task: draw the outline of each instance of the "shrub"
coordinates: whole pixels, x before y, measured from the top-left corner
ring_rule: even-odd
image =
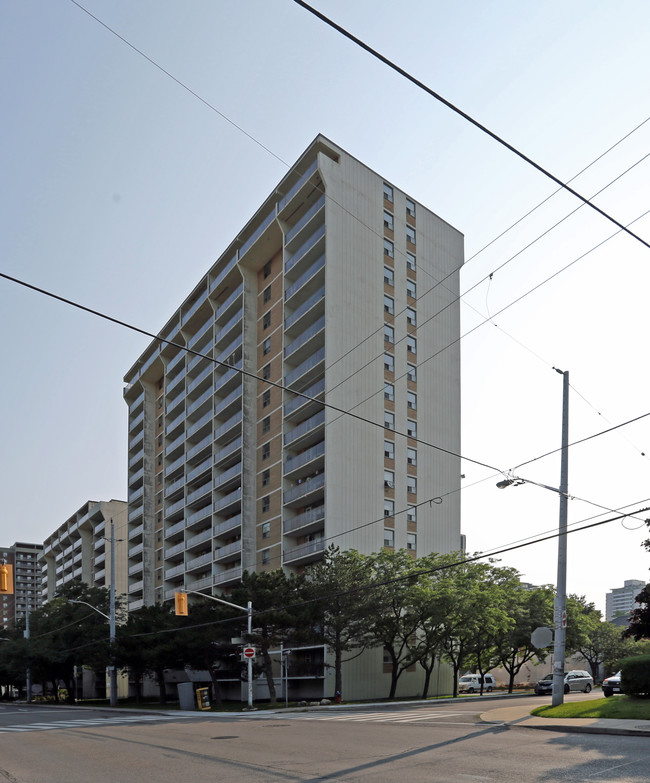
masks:
[[[623,659],[621,662],[621,688],[624,693],[633,696],[641,696],[650,697],[650,655],[644,655]]]

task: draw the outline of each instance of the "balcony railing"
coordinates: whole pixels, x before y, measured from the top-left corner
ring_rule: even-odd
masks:
[[[186,527],[189,527],[208,517],[212,515],[212,505],[208,505],[194,512],[187,515],[186,520]]]
[[[323,552],[325,547],[325,539],[315,540],[295,547],[289,548],[284,550],[284,561],[285,563],[297,560],[315,554]]]
[[[273,222],[275,219],[275,207],[268,216],[266,216],[258,227],[254,230],[249,239],[247,239],[239,250],[239,258],[243,257],[244,255],[264,232]]]
[[[279,211],[283,209],[306,183],[318,168],[318,162],[316,159],[307,169],[297,182],[281,200],[278,205]]]
[[[225,536],[226,535],[233,530],[241,526],[242,518],[241,513],[222,522],[215,526],[214,531],[215,537]]]
[[[196,444],[188,450],[186,455],[187,459],[190,459],[197,454],[207,447],[211,445],[213,435],[209,434]]]
[[[297,367],[285,375],[285,386],[291,386],[310,370],[315,367],[321,362],[324,361],[325,355],[325,348],[322,347],[306,360]]]
[[[216,476],[214,480],[214,488],[217,489],[224,484],[236,477],[241,476],[242,467],[242,463],[240,462]]]
[[[213,582],[215,585],[220,584],[231,582],[237,580],[237,581],[241,580],[242,572],[241,567],[238,567],[230,569],[217,573],[213,578]]]
[[[285,473],[289,473],[305,465],[321,456],[325,454],[325,442],[323,441],[297,455],[288,457],[285,462]]]
[[[236,326],[241,323],[243,316],[243,312],[240,310],[233,316],[230,319],[224,326],[220,328],[215,340],[215,344],[217,347],[222,344],[225,339]]]
[[[235,453],[240,451],[242,446],[242,437],[238,437],[224,446],[216,453],[214,460],[215,465],[217,465]]]
[[[190,482],[202,473],[206,471],[211,468],[212,461],[210,456],[204,460],[198,465],[188,472],[187,477],[187,481]]]
[[[217,321],[222,317],[225,312],[227,312],[234,302],[242,295],[243,291],[243,284],[240,284],[224,301],[217,309],[215,317]]]
[[[214,366],[212,362],[194,378],[192,379],[187,388],[187,394],[189,394],[206,378],[213,372]]]
[[[323,194],[308,210],[297,222],[296,224],[289,229],[285,236],[285,244],[289,243],[325,205],[325,195]]]
[[[293,283],[285,289],[285,301],[289,301],[295,294],[325,266],[325,254],[323,254]]]
[[[211,528],[210,528],[188,539],[185,545],[186,548],[189,549],[210,540],[213,536],[213,532]]]
[[[310,417],[293,429],[285,433],[284,438],[285,447],[289,445],[297,440],[315,428],[325,424],[325,411],[320,411],[320,412]]]
[[[215,416],[218,417],[221,412],[228,407],[237,400],[241,398],[242,394],[242,386],[237,387],[237,388],[216,404],[215,409]]]
[[[186,565],[187,570],[196,568],[212,563],[212,552],[208,552],[208,553],[189,560]]]
[[[144,411],[142,411],[129,423],[129,432],[133,431],[144,419]]]
[[[242,420],[242,412],[238,411],[225,422],[216,428],[214,432],[214,439],[216,442],[236,426],[239,425]]]
[[[241,552],[242,546],[241,540],[238,540],[222,547],[215,549],[214,554],[214,559],[219,560],[237,553]]]
[[[211,328],[214,322],[214,317],[212,313],[207,320],[200,326],[192,337],[189,338],[188,343],[188,348],[193,348],[201,339]]]
[[[292,354],[307,343],[307,342],[324,329],[325,325],[325,316],[322,316],[285,347],[285,358],[289,358]]]
[[[195,312],[207,301],[207,292],[203,291],[197,296],[197,300],[193,303],[187,311],[181,315],[181,325],[184,326]]]
[[[214,503],[214,510],[216,514],[221,510],[241,500],[242,492],[241,487],[240,487],[221,498],[217,499]]]
[[[323,488],[325,484],[325,474],[320,474],[302,482],[296,486],[284,491],[284,504],[287,504]]]
[[[306,398],[318,398],[325,390],[325,378],[321,379],[304,391],[304,396],[298,395],[287,402],[284,407],[284,413],[285,417],[290,415],[299,408],[312,401]]]
[[[192,503],[197,501],[202,498],[211,493],[212,489],[212,481],[207,482],[187,495],[186,502],[187,505],[191,505]]]
[[[187,416],[191,415],[202,403],[212,396],[213,392],[212,388],[209,388],[205,391],[198,397],[189,404],[187,408]]]
[[[285,272],[287,272],[301,260],[306,254],[325,234],[325,225],[323,224],[317,228],[311,236],[290,256],[285,261]]]
[[[226,264],[224,268],[210,284],[209,289],[211,294],[235,267],[237,263],[238,257],[236,252],[235,254]]]
[[[304,302],[292,313],[285,318],[285,330],[289,329],[296,322],[315,305],[325,297],[325,288],[321,287],[317,292],[312,295]]]
[[[294,531],[305,527],[310,524],[322,522],[325,518],[325,506],[322,505],[283,521],[283,533],[288,534]]]
[[[213,414],[211,410],[206,413],[202,415],[199,419],[194,422],[187,428],[186,433],[186,437],[189,438],[200,429],[213,418]]]

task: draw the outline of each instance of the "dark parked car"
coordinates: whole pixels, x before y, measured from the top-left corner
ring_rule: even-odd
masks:
[[[581,670],[573,670],[566,673],[564,679],[564,693],[566,694],[572,691],[580,691],[588,693],[592,690],[593,684],[593,679],[588,672]],[[553,687],[553,675],[551,672],[535,684],[535,694],[540,695],[551,694]]]
[[[620,671],[610,677],[605,679],[602,684],[602,690],[605,697],[609,697],[616,693],[622,693],[621,686],[621,673]]]

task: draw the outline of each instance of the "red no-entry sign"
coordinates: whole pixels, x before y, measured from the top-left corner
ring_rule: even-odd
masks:
[[[245,647],[243,650],[243,656],[247,659],[254,659],[256,654],[256,651],[254,647]]]

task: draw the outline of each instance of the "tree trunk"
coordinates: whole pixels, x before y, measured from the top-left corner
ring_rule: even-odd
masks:
[[[422,693],[422,699],[428,698],[428,693],[430,685],[430,681],[433,669],[435,665],[435,657],[432,661],[430,666],[422,666],[425,672],[425,676]]]
[[[342,700],[342,653],[340,641],[340,632],[337,630],[335,637],[335,700],[337,697]]]
[[[209,667],[210,674],[212,686],[212,696],[213,702],[216,707],[221,707],[222,705],[221,689],[220,688],[219,682],[216,676],[216,673],[213,667]]]
[[[277,704],[277,697],[273,675],[272,662],[269,653],[267,645],[262,645],[261,649],[268,689],[269,691],[269,699],[271,704]]]

